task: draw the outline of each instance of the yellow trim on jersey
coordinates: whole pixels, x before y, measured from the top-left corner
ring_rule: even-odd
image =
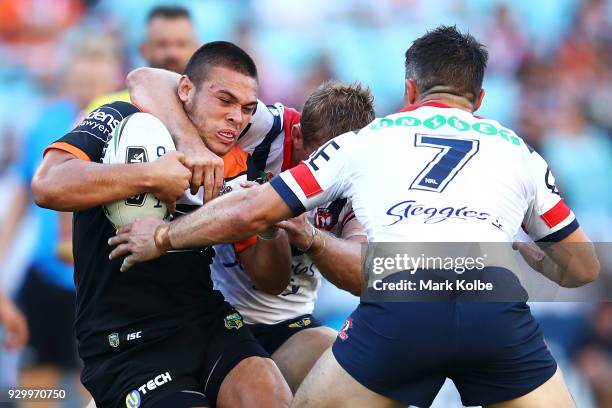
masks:
[[[117,101],[119,101],[131,103],[131,101],[128,90],[126,89],[113,93],[100,96],[93,99],[86,108],[84,112],[88,113],[93,111],[97,108],[105,104],[111,103]]]

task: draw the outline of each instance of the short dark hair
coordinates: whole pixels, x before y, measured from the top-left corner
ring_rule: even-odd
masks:
[[[233,43],[222,41],[214,41],[202,45],[191,57],[183,73],[185,75],[189,77],[196,86],[206,79],[208,69],[217,66],[224,67],[258,80],[257,68],[251,57],[243,50]]]
[[[350,84],[334,81],[327,81],[317,88],[308,98],[303,108],[300,122],[302,131],[302,135],[305,146],[318,146],[330,139],[344,133],[364,127],[375,119],[374,99],[369,89],[356,82]]]
[[[441,26],[415,40],[405,54],[405,60],[406,78],[415,80],[419,93],[424,95],[438,88],[440,92],[451,93],[468,99],[475,103],[481,88],[488,58],[488,53],[484,45],[479,42],[469,33],[463,34],[457,30],[456,26]]]
[[[189,11],[185,8],[177,5],[173,6],[165,5],[154,7],[149,13],[147,19],[147,23],[149,23],[154,19],[159,17],[164,18],[170,19],[179,18],[185,18],[191,21],[191,16]]]

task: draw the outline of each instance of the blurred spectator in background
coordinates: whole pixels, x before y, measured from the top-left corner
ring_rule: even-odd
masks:
[[[5,0],[0,2],[0,38],[6,47],[5,52],[12,65],[20,65],[30,71],[43,86],[48,86],[55,78],[54,74],[64,61],[65,56],[58,51],[58,46],[66,29],[79,21],[84,11],[83,2],[79,0],[54,0],[52,7],[49,1],[42,0]]]
[[[75,305],[71,242],[72,215],[43,209],[32,205],[29,185],[34,171],[42,159],[43,149],[63,133],[71,128],[78,114],[92,98],[116,89],[122,76],[115,46],[102,38],[85,38],[76,49],[74,58],[67,62],[65,72],[61,77],[59,90],[42,109],[26,137],[23,149],[22,159],[17,171],[21,182],[9,205],[0,233],[0,265],[10,256],[9,247],[15,232],[28,208],[39,220],[38,240],[24,285],[19,296],[19,301],[27,317],[31,334],[28,351],[24,356],[24,364],[27,368],[22,373],[21,385],[36,388],[59,387],[62,374],[70,373],[76,379],[78,364],[73,326]]]
[[[13,302],[0,290],[0,333],[2,333],[4,338],[4,342],[0,344],[10,350],[14,350],[25,346],[29,336],[27,323],[25,318]]]
[[[487,67],[488,72],[492,73],[514,74],[521,63],[526,52],[527,43],[523,33],[516,24],[507,5],[502,4],[497,7],[495,13],[495,17],[487,27],[485,35],[487,48],[490,56],[490,61]]]
[[[147,20],[148,24],[146,37],[140,48],[141,54],[152,68],[161,68],[179,73],[183,71],[190,58],[198,47],[198,42],[190,15],[187,9],[177,6],[160,6],[153,9],[150,13]]]
[[[587,230],[595,242],[612,242],[612,191],[610,179],[612,172],[612,139],[601,130],[590,125],[581,106],[574,99],[561,101],[553,121],[549,122],[550,126],[544,133],[540,151],[545,156],[566,196],[566,200],[572,207],[582,226]]]
[[[47,0],[5,0],[0,3],[0,37],[6,42],[35,44],[48,41],[50,36],[54,36],[74,23],[81,15],[83,11],[83,5],[81,0],[54,0],[52,8]]]
[[[140,53],[150,67],[159,68],[181,73],[192,55],[199,45],[190,15],[188,10],[179,6],[159,6],[152,9],[147,18],[147,34],[140,47]],[[86,109],[87,113],[102,105],[115,101],[121,101],[130,102],[129,92],[125,89],[119,92],[107,95],[103,95],[90,102]]]
[[[579,368],[592,388],[594,392],[598,407],[612,407],[612,360],[612,303],[602,303],[596,311],[592,319],[590,330],[588,334],[589,338],[584,347],[578,354],[577,359],[577,364]]]

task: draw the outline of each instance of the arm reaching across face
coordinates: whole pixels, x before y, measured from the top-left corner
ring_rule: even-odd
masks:
[[[154,68],[138,68],[128,74],[127,82],[131,100],[141,111],[153,114],[167,127],[174,140],[178,150],[185,154],[185,164],[192,172],[190,184],[192,194],[196,194],[202,184],[205,189],[204,201],[207,202],[218,195],[223,183],[223,160],[208,149],[200,137],[197,130],[184,111],[183,106],[177,95],[177,89],[181,76],[173,72]]]

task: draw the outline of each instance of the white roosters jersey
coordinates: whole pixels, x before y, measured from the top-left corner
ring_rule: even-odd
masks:
[[[357,218],[365,229],[369,242],[509,242],[522,226],[535,241],[559,241],[579,227],[574,215],[561,199],[552,175],[545,161],[511,130],[492,120],[482,119],[462,110],[435,103],[407,107],[398,113],[376,120],[357,133],[350,132],[334,138],[300,164],[271,181],[272,185],[296,215],[339,197],[350,197]]]
[[[232,245],[224,244],[214,246],[216,252],[211,269],[215,288],[223,293],[227,301],[241,313],[247,324],[273,324],[312,312],[320,283],[320,274],[308,257],[293,248],[292,271],[289,285],[283,293],[277,296],[268,294],[255,287],[236,254],[256,243],[256,238]],[[238,142],[239,146],[251,154],[255,168],[269,178],[276,175],[289,166],[291,151],[291,127],[299,122],[300,116],[298,112],[279,103],[266,106],[260,100],[252,119],[240,136]],[[320,225],[333,232],[341,231],[341,227],[352,215],[349,204],[344,200],[311,212],[308,219],[316,225]]]
[[[291,152],[284,148],[291,138],[291,128],[294,124],[299,123],[300,115],[296,110],[286,107],[279,102],[272,105],[265,105],[261,100],[258,104],[250,122],[243,131],[239,137],[237,145],[252,155],[256,168],[260,171],[274,175],[278,174],[287,167]]]
[[[292,246],[292,268],[289,285],[280,295],[271,295],[255,287],[236,255],[236,249],[231,245],[215,245],[216,254],[212,266],[212,278],[216,288],[223,293],[227,301],[235,307],[242,315],[247,324],[274,324],[303,315],[312,313],[320,285],[321,275],[317,268],[307,255]],[[329,204],[309,211],[307,216],[309,221],[318,228],[324,229],[337,236],[341,236],[343,228],[354,216],[350,203],[347,199],[339,199]]]

